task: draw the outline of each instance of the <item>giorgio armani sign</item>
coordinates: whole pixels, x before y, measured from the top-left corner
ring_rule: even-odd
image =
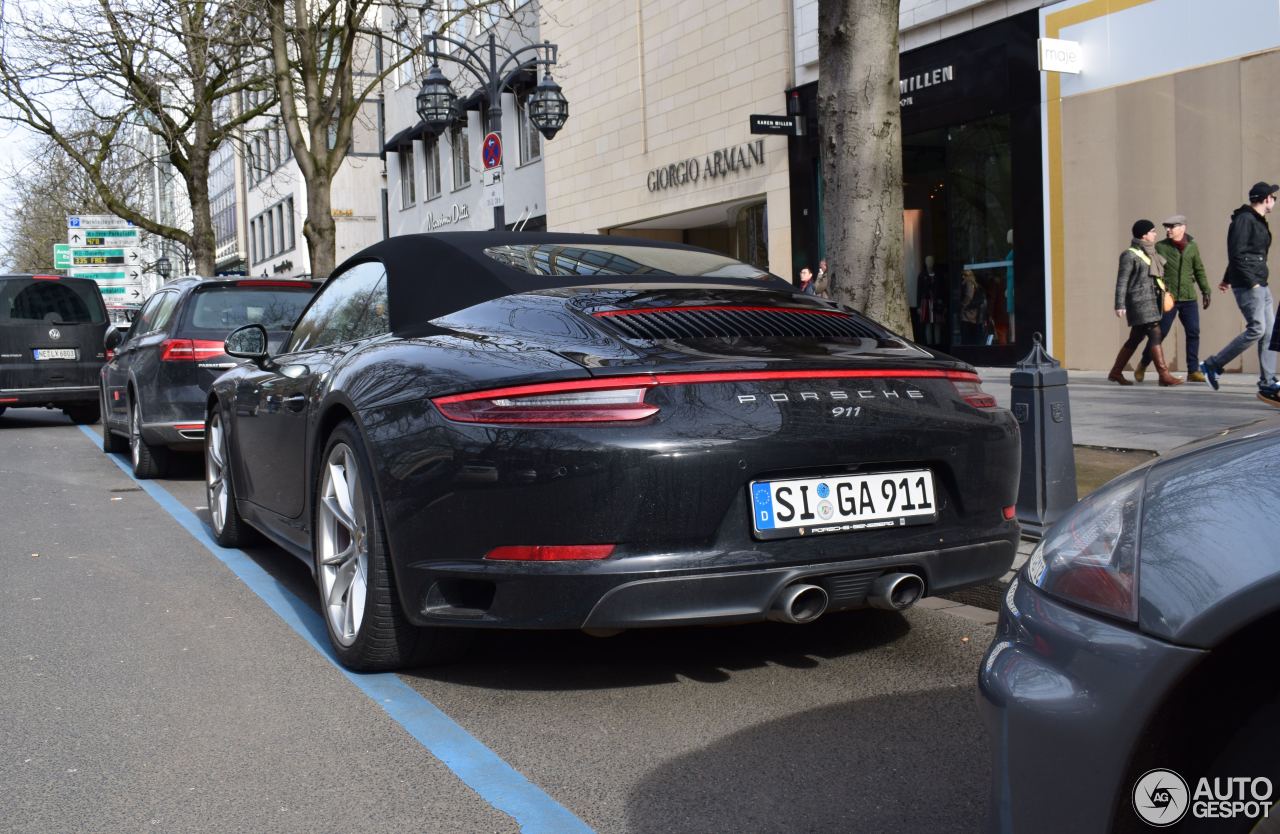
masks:
[[[702,157],[692,157],[667,166],[651,170],[647,176],[647,189],[652,193],[741,173],[764,163],[764,139],[757,140],[717,150]]]

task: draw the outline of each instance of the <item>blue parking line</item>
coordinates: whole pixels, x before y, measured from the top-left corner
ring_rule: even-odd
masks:
[[[172,517],[255,593],[288,625],[334,665],[349,680],[491,806],[515,819],[522,832],[556,834],[563,832],[591,832],[590,827],[540,789],[393,673],[354,673],[344,668],[330,652],[326,628],[318,613],[281,584],[241,550],[220,547],[199,517],[158,484],[134,478],[129,466],[117,455],[106,455]],[[79,427],[97,445],[102,438],[88,426]]]

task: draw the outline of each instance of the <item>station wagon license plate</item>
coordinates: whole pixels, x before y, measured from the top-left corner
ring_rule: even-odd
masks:
[[[933,523],[938,519],[932,473],[926,469],[883,473],[753,482],[749,485],[754,535],[761,540]]]
[[[77,357],[77,350],[73,348],[63,348],[49,349],[33,349],[35,360],[75,360]]]

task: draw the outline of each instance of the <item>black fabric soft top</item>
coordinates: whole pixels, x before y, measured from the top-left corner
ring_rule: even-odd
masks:
[[[492,247],[546,247],[550,249],[580,247],[638,247],[684,251],[733,260],[694,246],[632,238],[582,234],[510,232],[447,232],[398,236],[381,241],[352,256],[334,271],[335,275],[358,263],[379,260],[387,270],[392,330],[397,333],[420,328],[436,318],[500,297],[531,291],[608,284],[702,284],[777,291],[792,289],[790,284],[761,270],[764,280],[686,275],[660,269],[645,269],[619,274],[540,274],[516,268],[484,253]]]

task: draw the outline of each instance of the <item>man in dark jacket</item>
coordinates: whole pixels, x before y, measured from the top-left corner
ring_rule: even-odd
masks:
[[[1258,182],[1249,190],[1249,205],[1240,206],[1232,215],[1228,236],[1228,267],[1219,289],[1224,292],[1230,287],[1247,324],[1247,328],[1218,353],[1205,359],[1199,367],[1213,390],[1219,390],[1218,379],[1226,365],[1255,342],[1259,353],[1260,376],[1259,389],[1266,389],[1275,384],[1276,366],[1276,353],[1269,348],[1275,319],[1274,301],[1268,287],[1268,270],[1267,257],[1272,238],[1266,218],[1275,206],[1280,185]]]
[[[1175,318],[1180,318],[1186,335],[1186,355],[1187,381],[1205,382],[1206,378],[1199,370],[1200,306],[1207,310],[1211,302],[1211,291],[1199,249],[1193,237],[1186,232],[1186,216],[1174,215],[1163,220],[1166,238],[1155,244],[1155,249],[1166,261],[1163,278],[1167,290],[1174,296],[1175,304],[1173,309],[1163,314],[1160,324],[1162,342],[1171,329]],[[1134,374],[1136,380],[1142,382],[1151,359],[1149,352],[1145,352]]]

